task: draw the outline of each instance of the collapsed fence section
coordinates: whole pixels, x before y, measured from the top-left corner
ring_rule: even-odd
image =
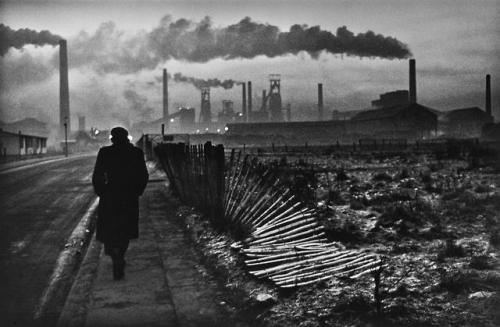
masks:
[[[357,250],[345,250],[342,245],[327,241],[323,226],[318,219],[318,214],[315,209],[306,207],[289,188],[283,186],[280,180],[282,176],[270,167],[264,170],[256,160],[250,160],[248,156],[242,159],[233,152],[228,167],[226,179],[226,189],[224,203],[226,221],[236,226],[242,226],[248,233],[245,238],[232,245],[245,255],[245,263],[250,273],[259,278],[267,278],[283,289],[313,284],[334,277],[347,276],[355,279],[369,273],[380,274],[381,260],[377,255]]]
[[[283,175],[270,167],[263,166],[256,160],[232,151],[227,166],[224,162],[224,150],[222,146],[215,147],[208,143],[203,146],[191,146],[183,144],[161,144],[156,148],[157,156],[171,183],[173,189],[185,203],[197,207],[217,225],[232,233],[239,240],[233,244],[233,248],[240,250],[245,257],[245,263],[250,273],[259,278],[267,278],[282,288],[302,286],[341,276],[356,278],[369,273],[380,274],[381,260],[377,255],[359,250],[346,250],[340,244],[329,242],[326,237],[323,226],[319,221],[316,209],[305,206],[290,189],[281,183]]]

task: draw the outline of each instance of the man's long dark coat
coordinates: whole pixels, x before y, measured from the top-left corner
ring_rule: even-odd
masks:
[[[127,142],[101,148],[98,153],[92,179],[95,192],[99,197],[98,216],[96,230],[96,239],[104,243],[113,243],[138,238],[138,219],[139,213],[138,198],[143,193],[149,178],[142,150]]]

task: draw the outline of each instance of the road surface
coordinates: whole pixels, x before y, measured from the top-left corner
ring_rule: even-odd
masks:
[[[64,248],[66,241],[95,198],[91,183],[91,177],[95,156],[88,156],[35,165],[17,170],[0,172],[0,319],[0,326],[22,326],[40,324],[34,320],[34,315],[42,295],[48,284],[59,255]],[[42,325],[50,324],[57,318],[58,312],[51,309]],[[60,292],[54,303],[63,304],[65,294]],[[51,307],[58,308],[58,304]]]

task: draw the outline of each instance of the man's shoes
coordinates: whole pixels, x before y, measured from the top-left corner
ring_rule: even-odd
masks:
[[[124,274],[125,262],[123,258],[119,259],[113,260],[113,276],[114,280],[120,280],[124,278]]]

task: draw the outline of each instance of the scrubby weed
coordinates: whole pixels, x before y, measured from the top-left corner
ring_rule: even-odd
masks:
[[[328,220],[325,224],[325,232],[329,240],[353,244],[359,243],[363,239],[363,235],[359,226],[352,222],[347,219],[340,220]]]
[[[494,227],[489,230],[489,243],[494,247],[500,247],[500,228],[498,227]]]
[[[489,262],[489,257],[486,255],[479,255],[477,256],[472,256],[469,265],[470,268],[480,270],[484,270],[492,268],[492,266]]]
[[[379,172],[381,173],[376,173],[372,178],[373,181],[380,181],[391,182],[393,179],[391,175],[390,175],[386,172]]]
[[[461,257],[465,256],[465,251],[462,246],[456,244],[456,242],[452,239],[448,239],[445,243],[445,247],[441,250],[438,252],[437,259],[439,261],[444,261],[445,258],[452,257]]]
[[[470,292],[484,291],[500,293],[498,276],[492,270],[499,265],[493,260],[486,257],[488,253],[476,251],[462,240],[469,238],[477,238],[490,243],[489,251],[494,251],[493,247],[500,246],[500,224],[500,197],[498,191],[498,171],[490,169],[467,170],[467,161],[448,159],[453,156],[445,152],[439,162],[426,155],[413,156],[411,160],[372,154],[362,156],[355,153],[348,156],[339,154],[325,158],[313,157],[295,163],[291,160],[279,162],[275,166],[291,175],[294,181],[299,182],[294,175],[298,171],[315,171],[315,183],[299,183],[304,193],[316,191],[315,202],[321,202],[320,207],[329,209],[322,221],[329,240],[342,242],[349,247],[360,248],[368,247],[389,255],[394,271],[383,271],[382,289],[385,319],[395,326],[418,325],[474,325],[479,314],[471,310],[465,305],[481,302],[469,299]],[[354,315],[346,320],[346,325],[354,325],[350,319],[360,316],[357,308],[368,310],[368,306],[363,306],[363,298],[370,301],[373,312],[372,294],[341,304],[337,295],[329,295],[329,300],[323,301],[325,308],[331,308],[325,321],[336,322],[332,324],[325,323],[318,326],[334,325],[345,318],[336,310],[343,307]],[[316,313],[318,308],[306,301],[322,297],[331,291],[327,289],[309,297],[301,298],[296,306]],[[412,269],[404,269],[412,262]],[[297,324],[305,320],[297,317]],[[458,310],[441,310],[450,307]],[[305,293],[299,289],[297,294]],[[319,193],[314,187],[321,188]]]
[[[497,274],[489,274],[471,269],[458,269],[460,270],[444,271],[441,273],[440,286],[441,288],[453,293],[458,294],[466,292],[489,291],[500,291],[500,276]]]

